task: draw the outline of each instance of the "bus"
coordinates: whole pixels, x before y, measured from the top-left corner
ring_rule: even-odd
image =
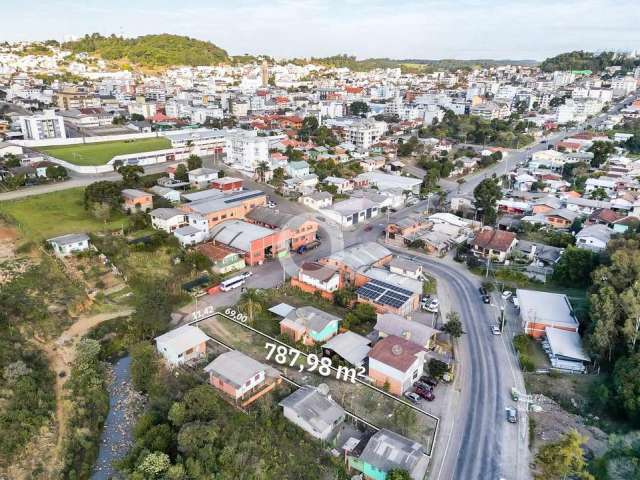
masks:
[[[241,276],[236,276],[228,279],[220,283],[220,290],[225,292],[240,287],[245,283],[246,279],[245,275],[239,275]]]

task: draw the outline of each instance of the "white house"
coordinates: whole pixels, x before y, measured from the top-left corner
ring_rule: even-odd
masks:
[[[302,178],[308,176],[310,173],[310,166],[306,161],[302,160],[303,161],[293,161],[288,163],[286,167],[286,171],[289,176],[293,178]]]
[[[66,256],[89,249],[89,236],[83,232],[78,234],[69,234],[49,239],[47,241],[52,247],[57,256]]]
[[[168,332],[160,336],[155,339],[157,350],[171,366],[176,366],[192,360],[200,358],[204,356],[206,352],[206,343],[209,338],[203,331],[196,327],[191,325],[185,325]]]
[[[606,249],[607,244],[614,232],[613,230],[602,224],[596,224],[594,225],[586,226],[577,233],[576,238],[576,247],[591,250],[595,252],[599,252]]]
[[[322,181],[326,185],[332,185],[336,187],[338,194],[343,194],[347,192],[352,191],[354,188],[353,182],[349,180],[344,178],[328,176]]]
[[[188,224],[187,218],[184,212],[174,208],[158,208],[153,210],[149,213],[151,220],[152,227],[155,229],[162,230],[168,233],[171,233],[180,228]]]
[[[302,196],[297,200],[304,205],[312,209],[317,210],[330,207],[332,204],[333,199],[331,194],[327,192],[315,192],[309,195]]]
[[[345,418],[345,411],[331,397],[326,386],[317,387],[305,385],[281,401],[279,405],[283,407],[283,416],[318,440],[328,440]]]
[[[189,182],[193,188],[206,188],[212,181],[218,179],[219,171],[215,169],[205,168],[198,168],[188,172],[188,176]]]

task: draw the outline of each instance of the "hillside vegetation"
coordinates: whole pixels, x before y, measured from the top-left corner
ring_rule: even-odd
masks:
[[[573,51],[560,54],[546,59],[540,64],[540,68],[545,72],[578,70],[591,70],[594,72],[600,72],[611,66],[622,66],[623,71],[628,71],[640,64],[640,59],[635,59],[627,57],[615,52],[607,51],[596,54],[592,52],[582,51]]]
[[[139,65],[152,67],[176,65],[187,65],[191,66],[206,65],[214,65],[228,61],[229,57],[226,51],[209,42],[195,39],[184,36],[165,34],[147,35],[134,38],[124,38],[113,35],[106,37],[95,33],[74,41],[66,43],[62,47],[76,53],[85,52],[97,55],[106,60],[118,61],[123,60]]]

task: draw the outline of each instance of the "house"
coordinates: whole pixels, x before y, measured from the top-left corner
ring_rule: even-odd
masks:
[[[151,223],[153,228],[158,230],[162,230],[168,233],[172,233],[179,228],[189,224],[184,212],[175,208],[157,208],[148,213],[151,219]]]
[[[337,334],[340,318],[311,306],[305,306],[293,310],[286,315],[280,322],[280,330],[281,334],[289,336],[294,342],[301,342],[307,345],[312,345],[325,342],[332,337]]]
[[[194,326],[188,325],[184,325],[155,338],[157,351],[163,356],[170,366],[176,366],[203,357],[206,352],[206,342],[210,339],[203,331]]]
[[[367,303],[373,306],[377,313],[394,313],[400,315],[407,315],[419,308],[421,289],[417,292],[398,286],[397,283],[392,284],[375,278],[370,280],[356,290],[357,301],[361,303]]]
[[[278,378],[279,375],[276,370],[269,366],[259,362],[239,351],[233,350],[221,354],[205,367],[204,371],[209,374],[209,382],[212,386],[228,395],[236,401],[241,399],[249,394],[254,394],[260,389],[268,383],[270,379]],[[255,398],[255,394],[249,396]]]
[[[219,170],[201,167],[188,172],[188,177],[191,187],[200,189],[205,188],[209,186],[211,182],[217,179],[219,174]]]
[[[550,327],[569,331],[578,332],[579,325],[570,303],[566,295],[546,292],[521,289],[516,289],[516,296],[519,302],[522,325],[525,333],[537,338],[542,337],[545,332],[545,328]]]
[[[367,198],[351,198],[346,200],[336,203],[329,209],[324,209],[320,210],[321,213],[336,223],[341,227],[351,227],[367,221],[378,216],[380,212],[380,208],[378,204]]]
[[[346,331],[335,336],[326,343],[322,345],[323,355],[327,357],[332,357],[337,356],[344,361],[354,366],[362,366],[366,361],[368,354],[371,349],[371,340],[367,338],[350,331]]]
[[[299,161],[293,161],[288,163],[286,169],[287,174],[292,178],[301,178],[306,176],[310,174],[310,169],[309,165],[306,161],[303,160]]]
[[[245,268],[246,265],[244,259],[243,254],[219,244],[217,245],[213,243],[206,243],[196,247],[196,250],[207,257],[212,261],[212,269],[215,273],[224,274]]]
[[[337,268],[340,272],[344,281],[348,283],[355,284],[357,273],[366,267],[382,267],[390,262],[393,257],[392,252],[385,247],[375,242],[363,242],[333,253],[328,257],[320,259],[319,263]]]
[[[329,265],[325,265],[315,262],[306,262],[301,265],[297,277],[291,277],[291,285],[296,287],[304,291],[311,293],[319,292],[322,296],[328,299],[333,299],[333,293],[342,287],[342,279],[338,269]]]
[[[201,229],[191,225],[186,225],[175,230],[172,232],[182,246],[186,247],[195,245],[205,240],[207,235],[205,231]]]
[[[224,177],[215,179],[210,182],[210,188],[218,190],[225,192],[240,192],[243,188],[243,179],[235,177],[228,177]]]
[[[580,333],[551,327],[545,327],[546,344],[549,346],[547,351],[552,367],[573,372],[582,372],[586,371],[585,364],[590,363],[590,359],[583,349]]]
[[[136,189],[124,189],[121,193],[123,200],[123,208],[127,213],[144,212],[150,211],[153,207],[153,198],[152,194]]]
[[[354,189],[353,183],[347,179],[338,177],[328,176],[323,180],[323,184],[329,186],[336,186],[336,194],[344,194]]]
[[[611,237],[614,233],[614,230],[602,224],[593,224],[595,225],[584,226],[576,235],[576,247],[590,250],[596,252],[604,251]]]
[[[317,174],[309,174],[304,176],[293,178],[285,179],[283,187],[283,192],[288,195],[298,193],[298,194],[307,195],[313,192],[317,185],[319,181]]]
[[[394,257],[389,264],[390,272],[398,274],[414,279],[418,280],[422,278],[423,273],[423,269],[422,265],[416,262],[411,261],[407,259],[399,257]]]
[[[52,248],[56,255],[62,257],[88,250],[90,243],[90,239],[88,235],[84,233],[80,233],[76,234],[68,234],[48,239],[47,242]]]
[[[314,192],[309,195],[302,196],[297,200],[304,205],[312,209],[317,210],[323,209],[331,207],[333,200],[332,195],[328,192]]]
[[[380,191],[399,188],[405,191],[410,191],[415,194],[419,194],[422,180],[416,178],[384,173],[379,171],[372,171],[363,173],[357,176],[356,179],[366,181],[372,186],[376,186]]]
[[[346,452],[349,468],[361,472],[367,480],[385,480],[389,471],[394,470],[402,470],[408,472],[411,480],[424,480],[429,462],[424,448],[421,444],[389,430],[381,429],[367,440],[363,438],[362,442],[367,442],[363,448],[360,444],[350,451]]]
[[[178,203],[180,200],[180,194],[177,190],[163,186],[157,185],[150,188],[149,191],[155,195],[165,199],[166,200],[173,203]]]
[[[399,315],[390,313],[377,314],[377,321],[374,330],[378,332],[379,337],[382,338],[392,335],[405,339],[427,350],[432,349],[435,344],[436,336],[439,331],[422,323],[407,319]]]
[[[494,260],[500,262],[504,262],[514,247],[517,243],[517,239],[515,234],[511,232],[500,230],[495,230],[491,228],[487,228],[477,233],[471,244],[473,254],[477,257]]]
[[[425,361],[425,350],[413,342],[394,335],[389,335],[376,343],[369,353],[368,375],[378,388],[388,387],[388,391],[396,395],[400,395],[409,390],[422,374]]]
[[[326,386],[315,387],[308,385],[304,385],[279,403],[283,410],[283,416],[316,439],[323,441],[330,440],[336,431],[337,427],[344,421],[346,413],[329,395]]]

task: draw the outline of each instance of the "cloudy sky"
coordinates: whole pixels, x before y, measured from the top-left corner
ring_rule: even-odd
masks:
[[[576,49],[595,50],[640,50],[640,0],[306,0],[180,0],[27,0],[15,1],[3,0],[0,40],[62,39],[66,36],[96,32],[129,36],[153,33],[175,33],[212,41],[232,54],[263,53],[278,57],[307,56],[324,56],[339,53],[354,54],[360,58],[375,57],[435,59],[446,58],[540,59],[562,52]]]

